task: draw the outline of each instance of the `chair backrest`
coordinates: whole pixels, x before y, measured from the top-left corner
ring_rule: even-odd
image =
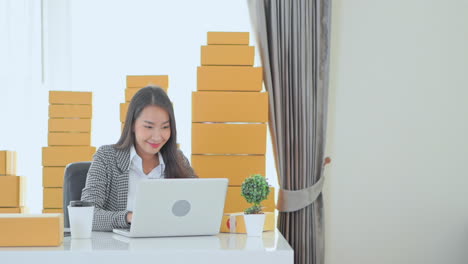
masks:
[[[92,162],[77,162],[75,163],[71,163],[66,166],[65,170],[63,190],[63,201],[64,223],[64,227],[69,227],[69,219],[67,207],[71,201],[76,200],[80,200],[81,196],[82,190],[85,186],[88,171]]]

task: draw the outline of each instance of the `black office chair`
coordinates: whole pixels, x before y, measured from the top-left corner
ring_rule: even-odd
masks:
[[[69,219],[67,207],[71,201],[76,200],[80,200],[81,196],[82,190],[85,186],[88,171],[92,162],[77,162],[75,163],[71,163],[66,166],[65,170],[63,190],[63,201],[64,223],[64,227],[69,228]]]

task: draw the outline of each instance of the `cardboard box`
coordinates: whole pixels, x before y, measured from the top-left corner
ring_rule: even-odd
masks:
[[[120,103],[120,122],[123,123],[125,122],[126,116],[128,111],[129,103]]]
[[[49,91],[49,104],[58,104],[79,105],[91,105],[92,103],[92,92],[84,92],[64,91]]]
[[[45,209],[49,209],[53,208],[56,209],[63,208],[63,188],[44,188],[43,191],[43,208]]]
[[[52,118],[92,118],[92,105],[49,105],[49,117]]]
[[[245,179],[253,174],[261,174],[265,176],[265,167],[266,161],[264,155],[191,155],[191,165],[200,179],[201,178],[229,178],[229,186],[240,186]]]
[[[19,207],[24,206],[24,198],[26,183],[25,185],[26,178],[21,176],[0,176],[0,207]]]
[[[0,246],[5,247],[32,246],[58,246],[62,244],[63,238],[63,214],[0,214]]]
[[[258,92],[262,90],[263,72],[261,67],[240,66],[201,66],[197,68],[197,91],[256,91]]]
[[[126,88],[125,91],[125,100],[126,102],[130,102],[134,95],[143,87],[138,87],[140,88]],[[166,88],[160,87],[167,93],[168,88]]]
[[[246,230],[244,218],[244,214],[242,212],[240,213],[224,214],[222,220],[221,229],[220,227],[220,232],[227,233],[247,233]],[[265,231],[271,231],[275,229],[275,225],[276,221],[274,212],[265,212],[265,221],[263,229]]]
[[[29,211],[28,208],[23,206],[24,207],[9,207],[11,208],[3,207],[5,208],[0,208],[0,214],[3,213],[27,213]]]
[[[224,213],[231,213],[242,212],[246,209],[252,206],[252,204],[247,203],[244,197],[241,196],[241,187],[235,186],[229,186],[227,192]],[[261,203],[264,207],[263,212],[274,212],[275,208],[275,192],[273,187],[270,187],[270,192],[266,200]]]
[[[248,45],[249,43],[249,32],[207,32],[207,44],[210,45]]]
[[[91,144],[91,134],[89,133],[84,133],[62,132],[49,132],[48,135],[48,145],[51,146],[90,146]]]
[[[234,45],[209,45],[207,46],[201,46],[201,65],[205,66],[208,65],[228,65],[249,66],[253,66],[254,62],[254,46]]]
[[[63,214],[63,209],[44,209],[43,208],[42,213],[58,213]]]
[[[48,120],[48,131],[51,132],[86,132],[90,133],[91,129],[92,119],[80,119],[74,118],[76,119],[60,118],[52,118]]]
[[[16,175],[17,159],[17,154],[15,151],[11,151],[3,150],[5,151],[0,151],[0,175]]]
[[[133,97],[141,88],[126,88],[125,91],[125,102],[129,103]]]
[[[89,146],[56,146],[52,147],[42,147],[42,165],[47,167],[50,166],[50,167],[59,166],[59,167],[68,165],[69,163],[85,161],[92,161],[96,148]]]
[[[148,86],[158,86],[166,90],[167,91],[169,80],[169,79],[168,75],[129,75],[126,77],[127,87],[128,88],[142,88]]]
[[[63,166],[61,167],[43,167],[43,187],[63,187],[65,167]]]
[[[266,149],[266,124],[210,124],[192,123],[192,154],[250,154],[265,155]]]
[[[192,122],[268,122],[268,93],[248,92],[192,92]]]

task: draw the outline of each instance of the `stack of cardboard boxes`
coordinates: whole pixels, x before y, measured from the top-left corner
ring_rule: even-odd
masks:
[[[244,179],[254,174],[265,174],[266,133],[268,117],[268,94],[262,91],[262,67],[253,67],[254,61],[254,47],[249,45],[249,32],[208,32],[208,46],[201,46],[201,66],[197,71],[197,92],[192,93],[192,152],[191,163],[200,178],[229,178],[229,184],[221,232],[228,232],[245,233],[242,212],[250,206],[241,195],[241,185]],[[275,221],[274,212],[275,207],[274,190],[272,189],[267,200],[262,203],[267,213],[264,230],[273,230]]]
[[[0,213],[23,213],[27,210],[24,206],[25,181],[25,177],[19,176],[16,175],[17,155],[15,151],[8,151],[0,151]]]
[[[142,88],[151,85],[162,87],[167,93],[169,80],[168,75],[140,75],[132,76],[128,75],[126,79],[127,86],[125,90],[125,103],[120,103],[120,114],[121,130],[123,127],[130,102],[134,95]]]
[[[63,240],[63,214],[18,214],[0,214],[0,247],[28,247],[57,246],[61,245]],[[5,262],[2,258],[2,263],[10,263],[7,259]],[[12,263],[21,262],[19,261],[12,261]]]
[[[43,147],[42,152],[43,176],[43,213],[63,213],[63,185],[64,173],[66,165],[70,163],[84,161],[91,161],[96,149],[91,146],[91,129],[92,107],[92,92],[53,91],[49,91],[48,147]]]

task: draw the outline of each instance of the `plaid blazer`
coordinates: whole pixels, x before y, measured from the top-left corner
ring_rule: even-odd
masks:
[[[130,150],[122,150],[114,148],[113,145],[105,145],[100,147],[94,155],[93,161],[88,172],[85,188],[82,191],[82,200],[92,202],[95,207],[93,223],[93,230],[100,231],[111,231],[115,228],[129,228],[130,226],[126,220],[126,216],[129,211],[126,210],[127,204],[130,157]],[[193,177],[196,177],[194,172],[185,156],[180,151],[181,157],[185,160],[185,164],[192,173]]]

